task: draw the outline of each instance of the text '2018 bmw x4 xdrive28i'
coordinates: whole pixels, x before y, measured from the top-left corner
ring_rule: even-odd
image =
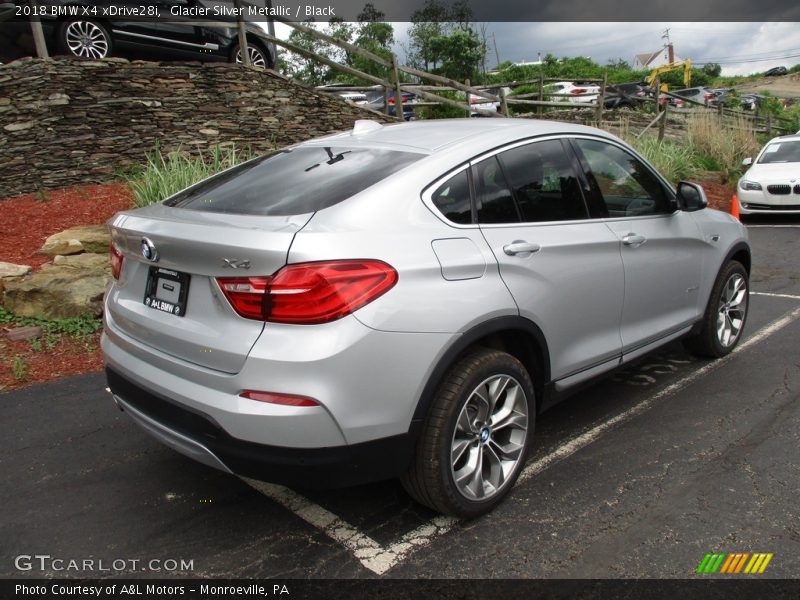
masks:
[[[103,346],[110,388],[118,405],[151,434],[181,452],[224,471],[301,487],[339,486],[399,476],[412,497],[441,512],[469,518],[488,511],[507,494],[521,470],[533,438],[535,416],[577,385],[681,336],[698,353],[719,358],[732,350],[741,337],[747,314],[750,253],[745,228],[730,216],[707,208],[702,188],[682,182],[676,190],[621,140],[590,127],[515,119],[464,120],[388,125],[359,120],[352,131],[307,142],[234,167],[147,208],[120,213],[111,220],[114,283],[107,295]]]

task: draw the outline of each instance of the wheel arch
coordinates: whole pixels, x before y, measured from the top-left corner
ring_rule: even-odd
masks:
[[[519,360],[525,367],[532,379],[536,395],[537,410],[541,408],[545,388],[550,379],[550,356],[546,339],[541,329],[533,322],[521,316],[506,316],[489,320],[465,332],[445,352],[431,372],[420,396],[414,413],[409,431],[413,434],[418,434],[428,414],[436,390],[450,367],[474,347],[490,348],[507,352]]]
[[[735,260],[739,262],[744,266],[749,276],[751,272],[751,254],[750,247],[744,242],[737,242],[728,252],[720,268],[720,269],[731,260]]]

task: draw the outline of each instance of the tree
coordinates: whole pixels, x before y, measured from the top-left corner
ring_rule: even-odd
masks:
[[[449,35],[436,37],[431,40],[431,47],[441,61],[441,67],[437,70],[440,75],[461,81],[468,79],[474,81],[484,54],[484,47],[477,35],[472,29],[463,30],[458,29]]]
[[[440,0],[426,0],[425,5],[412,15],[412,25],[409,31],[410,44],[407,50],[407,61],[418,68],[462,80],[467,78],[474,79],[484,61],[486,45],[471,24],[472,12],[466,0],[456,0],[449,6]]]
[[[384,22],[385,14],[375,8],[373,4],[367,3],[357,18],[359,23],[357,36],[354,43],[358,46],[388,60],[392,58],[391,46],[394,42],[394,32],[393,27],[390,23]],[[390,68],[378,64],[371,60],[358,56],[353,56],[353,66],[358,70],[389,80],[392,74]]]
[[[288,77],[299,80],[311,86],[322,85],[329,82],[331,76],[330,68],[316,61],[291,53],[281,53],[278,68]],[[299,30],[293,29],[288,38],[289,42],[310,52],[321,55],[327,55],[327,45],[310,34]],[[309,27],[313,27],[314,18],[302,22]]]
[[[707,63],[702,67],[702,71],[711,78],[715,78],[720,76],[721,72],[721,65],[714,63]]]

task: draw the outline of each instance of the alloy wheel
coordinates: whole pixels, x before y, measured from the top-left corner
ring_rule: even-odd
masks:
[[[483,381],[472,391],[460,412],[452,439],[450,456],[452,477],[458,490],[465,498],[472,500],[485,500],[497,494],[508,484],[520,461],[524,460],[526,439],[529,425],[527,398],[521,385],[513,378],[507,375],[495,375]]]
[[[260,49],[251,45],[248,45],[248,54],[251,66],[259,68],[267,68],[267,64],[266,57]],[[242,64],[242,56],[241,49],[238,49],[236,55],[236,64]]]
[[[747,309],[747,286],[744,278],[739,273],[735,273],[730,276],[723,288],[719,303],[717,319],[717,338],[721,345],[726,348],[733,346],[738,340],[741,334]]]
[[[73,21],[66,26],[65,35],[65,42],[67,47],[72,54],[79,57],[100,59],[106,57],[109,51],[109,41],[105,32],[96,24],[90,21]]]

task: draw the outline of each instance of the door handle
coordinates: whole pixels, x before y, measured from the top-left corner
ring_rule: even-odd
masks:
[[[630,233],[621,238],[624,245],[633,247],[637,247],[645,243],[647,238],[641,235]]]
[[[521,254],[528,254],[537,252],[541,249],[540,245],[534,243],[530,243],[523,240],[516,240],[513,242],[502,247],[504,252],[504,253],[510,256]]]

